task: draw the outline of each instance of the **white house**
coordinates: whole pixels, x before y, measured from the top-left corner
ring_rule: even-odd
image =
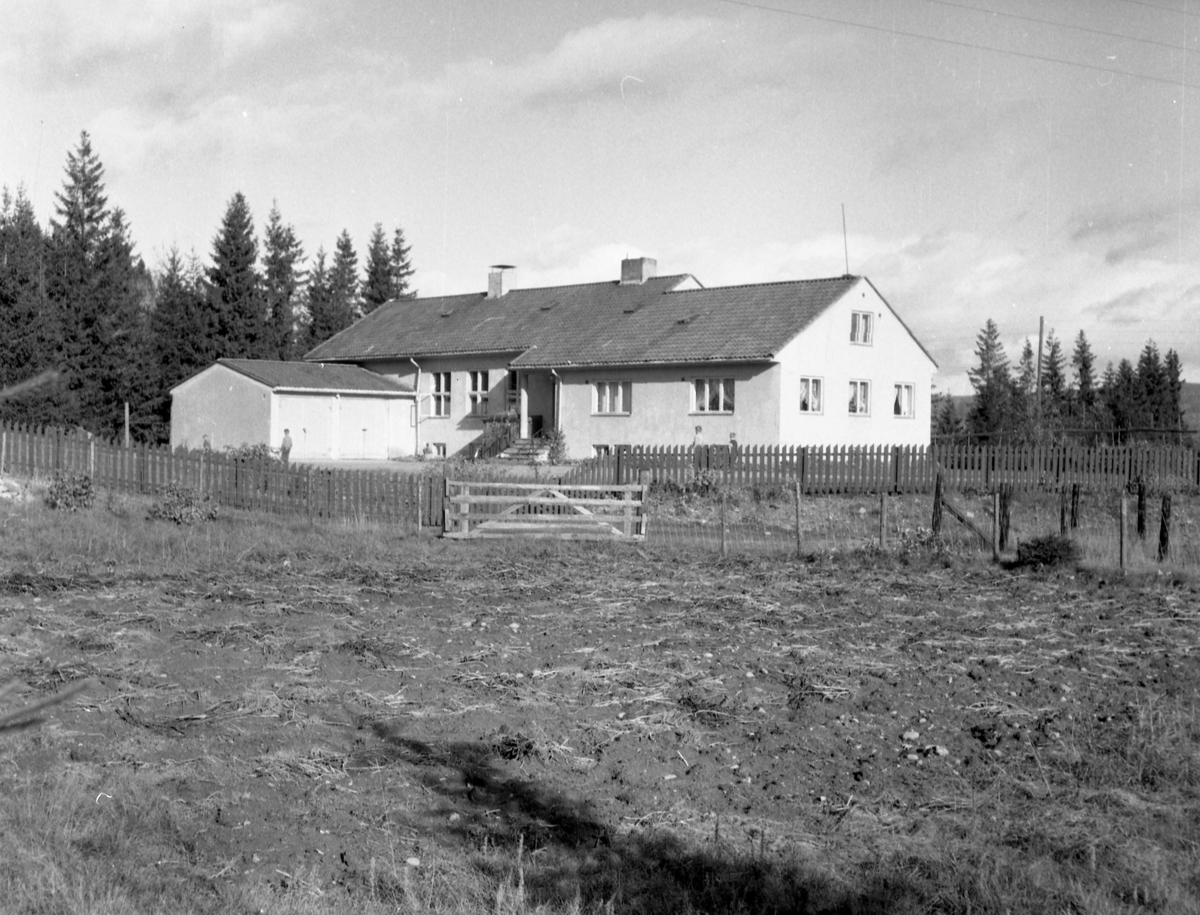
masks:
[[[426,444],[445,454],[469,451],[484,429],[484,417],[511,412],[525,437],[554,427],[563,433],[570,458],[582,458],[618,444],[719,444],[735,436],[742,444],[928,444],[930,433],[931,379],[938,366],[887,301],[866,277],[848,275],[825,279],[706,288],[688,274],[658,277],[653,258],[623,260],[620,281],[505,291],[503,270],[492,271],[488,292],[389,302],[305,355],[307,360],[361,367],[391,380],[399,390],[416,391],[417,411],[407,451],[421,451]]]
[[[291,459],[388,458],[413,454],[416,413],[414,391],[396,380],[352,365],[237,359],[222,359],[171,389],[171,446],[197,449],[207,445],[215,450],[247,444],[265,444],[278,448],[287,428],[293,441]]]

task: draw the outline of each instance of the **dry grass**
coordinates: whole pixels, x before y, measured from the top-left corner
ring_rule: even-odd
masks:
[[[13,912],[521,913],[630,912],[1197,912],[1200,904],[1200,737],[1195,671],[1200,638],[1196,588],[1186,576],[1131,573],[1125,581],[1092,567],[1018,576],[913,536],[891,550],[819,551],[797,562],[585,545],[451,545],[367,527],[234,518],[190,530],[145,522],[142,512],[57,515],[33,504],[4,510],[0,550],[11,568],[0,589],[0,675],[16,684],[2,698],[46,725],[0,735],[0,894]],[[277,867],[268,850],[302,831],[322,854]],[[267,830],[257,846],[238,845],[242,817]],[[909,747],[898,736],[910,726],[923,735]],[[330,871],[339,847],[352,864]]]

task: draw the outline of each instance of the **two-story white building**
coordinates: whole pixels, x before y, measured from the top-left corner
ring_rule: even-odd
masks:
[[[485,416],[511,412],[526,437],[554,428],[562,431],[570,458],[583,458],[615,445],[723,444],[735,437],[741,444],[868,444],[921,445],[929,443],[933,359],[871,282],[862,276],[705,288],[690,274],[657,277],[653,258],[623,260],[620,280],[561,287],[505,290],[505,272],[493,269],[487,293],[390,301],[306,355],[306,361],[354,364],[390,378],[400,388],[417,392],[410,439],[398,452],[467,453],[482,434]]]

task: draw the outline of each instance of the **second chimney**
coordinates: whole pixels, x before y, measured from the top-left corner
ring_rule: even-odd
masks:
[[[514,269],[512,265],[497,264],[490,267],[487,297],[489,299],[497,299],[502,297],[505,291],[504,286],[504,275],[505,271]]]
[[[657,263],[656,259],[647,257],[627,258],[622,260],[620,285],[639,285],[656,276]]]

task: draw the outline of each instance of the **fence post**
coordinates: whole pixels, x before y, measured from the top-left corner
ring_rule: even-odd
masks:
[[[1073,530],[1078,528],[1079,524],[1079,507],[1081,491],[1081,487],[1079,483],[1073,483],[1071,491],[1070,522],[1070,528]]]
[[[933,508],[931,522],[931,527],[932,531],[935,536],[940,536],[943,518],[942,504],[944,483],[942,470],[939,464],[935,477],[934,488]]]
[[[1139,476],[1137,483],[1137,496],[1136,511],[1137,519],[1136,523],[1137,527],[1137,535],[1140,540],[1144,540],[1146,532],[1146,506],[1147,490],[1145,482],[1143,478]]]
[[[795,488],[796,508],[795,516],[796,520],[796,544],[797,558],[801,558],[801,488],[801,482],[798,478],[794,483]]]
[[[887,534],[886,530],[887,516],[887,494],[886,489],[881,488],[880,495],[880,517],[879,530],[880,548],[885,550],[887,543]]]
[[[720,554],[723,559],[727,556],[727,552],[726,509],[727,494],[723,492],[720,501]]]
[[[999,544],[1002,551],[1007,549],[1011,524],[1011,502],[1013,491],[1013,484],[1006,483],[1000,485],[1000,523]]]
[[[1000,558],[999,533],[1000,494],[998,489],[993,492],[992,534],[992,557],[994,562],[998,562]]]
[[[1060,536],[1066,536],[1068,530],[1067,513],[1067,495],[1065,486],[1060,488]]]
[[[1127,495],[1123,488],[1120,493],[1119,520],[1119,562],[1121,571],[1124,572],[1126,565],[1126,538],[1127,516]]]
[[[1159,539],[1157,555],[1157,561],[1161,563],[1169,558],[1170,546],[1171,497],[1170,493],[1164,493],[1162,497]]]

